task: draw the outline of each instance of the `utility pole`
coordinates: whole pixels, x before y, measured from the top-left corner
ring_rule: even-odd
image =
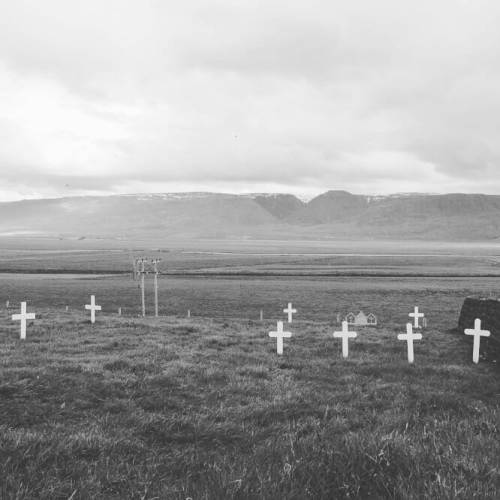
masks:
[[[145,309],[145,265],[146,259],[142,258],[138,259],[136,259],[135,264],[136,270],[137,268],[137,273],[141,275],[141,280],[140,285],[141,291],[142,313],[143,318],[146,314]]]
[[[155,301],[155,317],[158,317],[158,272],[159,274],[158,267],[158,263],[162,260],[158,258],[154,259],[152,259],[151,262],[153,264],[154,274],[154,279]]]
[[[138,270],[138,259],[133,259],[133,280],[135,281],[137,280]]]

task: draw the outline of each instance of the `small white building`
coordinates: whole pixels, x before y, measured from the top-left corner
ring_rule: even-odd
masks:
[[[372,312],[367,315],[364,314],[362,310],[356,315],[351,312],[346,315],[345,320],[349,325],[360,326],[377,326],[377,318]]]

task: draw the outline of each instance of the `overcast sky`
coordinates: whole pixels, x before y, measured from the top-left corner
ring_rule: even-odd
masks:
[[[398,192],[473,192],[500,193],[500,8],[499,0],[301,0],[199,0],[84,0],[0,0],[0,200],[95,193],[190,191],[259,192],[289,192],[311,196],[329,189],[345,189],[355,193],[378,194]]]

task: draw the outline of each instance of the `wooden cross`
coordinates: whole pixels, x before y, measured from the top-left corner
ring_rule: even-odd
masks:
[[[94,324],[95,322],[95,311],[99,311],[101,310],[101,306],[95,304],[95,296],[91,294],[91,304],[89,305],[90,304],[85,305],[85,309],[91,311],[91,323]]]
[[[288,323],[292,323],[292,315],[298,311],[292,307],[292,303],[288,303],[288,308],[284,309],[283,312],[283,313],[288,314]]]
[[[406,340],[407,342],[408,360],[409,364],[414,362],[414,355],[413,340],[422,340],[422,334],[418,333],[413,333],[413,327],[411,323],[407,323],[407,334],[398,334],[398,340]]]
[[[21,314],[12,314],[12,321],[20,321],[21,329],[20,338],[24,340],[26,337],[26,324],[28,319],[35,319],[35,313],[27,313],[27,309],[26,302],[21,302]]]
[[[277,331],[275,331],[269,332],[269,337],[275,337],[277,340],[277,354],[283,354],[283,338],[290,338],[292,334],[290,332],[284,331],[283,330],[283,322],[278,320],[277,325]]]
[[[348,358],[348,342],[349,338],[357,338],[357,333],[353,331],[349,332],[348,327],[348,322],[343,320],[342,325],[342,331],[337,331],[333,333],[333,338],[342,338],[342,354],[344,358]]]
[[[416,307],[414,308],[414,312],[409,314],[409,318],[410,317],[414,318],[414,327],[418,329],[419,328],[420,328],[419,322],[419,318],[423,318],[425,316],[424,313],[419,313],[419,309],[420,308]]]
[[[490,337],[490,331],[486,330],[481,330],[481,319],[475,319],[474,329],[465,329],[464,332],[467,335],[474,335],[473,350],[473,362],[477,364],[479,362],[480,340],[482,336],[486,337]]]

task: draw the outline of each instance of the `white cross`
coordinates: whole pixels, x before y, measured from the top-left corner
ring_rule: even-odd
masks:
[[[277,341],[277,354],[283,354],[283,338],[289,338],[292,336],[291,332],[283,331],[283,322],[278,320],[277,325],[277,331],[275,331],[269,332],[269,337],[276,337]]]
[[[12,316],[12,320],[15,321],[19,320],[21,325],[21,331],[20,338],[25,340],[26,336],[26,320],[31,319],[35,319],[35,314],[33,313],[27,313],[26,302],[21,302],[21,313],[19,314],[13,314]]]
[[[95,311],[99,311],[101,310],[101,306],[95,304],[95,296],[91,294],[91,304],[89,305],[85,305],[85,309],[91,311],[91,324],[95,323]]]
[[[407,323],[407,334],[398,334],[398,340],[407,340],[408,360],[409,364],[414,362],[414,357],[413,340],[422,340],[422,334],[418,333],[413,333],[413,328],[411,323]]]
[[[480,340],[480,336],[490,337],[490,331],[486,330],[481,330],[481,319],[475,319],[474,329],[465,329],[464,332],[467,335],[474,335],[473,350],[473,362],[477,364],[479,362]]]
[[[337,331],[333,333],[333,338],[342,338],[342,354],[344,358],[348,358],[348,342],[349,338],[357,338],[357,333],[353,331],[349,332],[348,327],[348,322],[343,320],[342,325],[342,332]]]
[[[426,315],[423,313],[419,313],[419,309],[420,308],[416,307],[414,308],[414,312],[409,314],[409,318],[410,317],[414,318],[414,327],[416,328],[420,328],[419,322],[419,318],[422,318]]]
[[[292,303],[288,303],[288,308],[284,309],[283,312],[283,313],[288,314],[288,323],[291,323],[292,321],[292,315],[298,311],[292,307]]]

